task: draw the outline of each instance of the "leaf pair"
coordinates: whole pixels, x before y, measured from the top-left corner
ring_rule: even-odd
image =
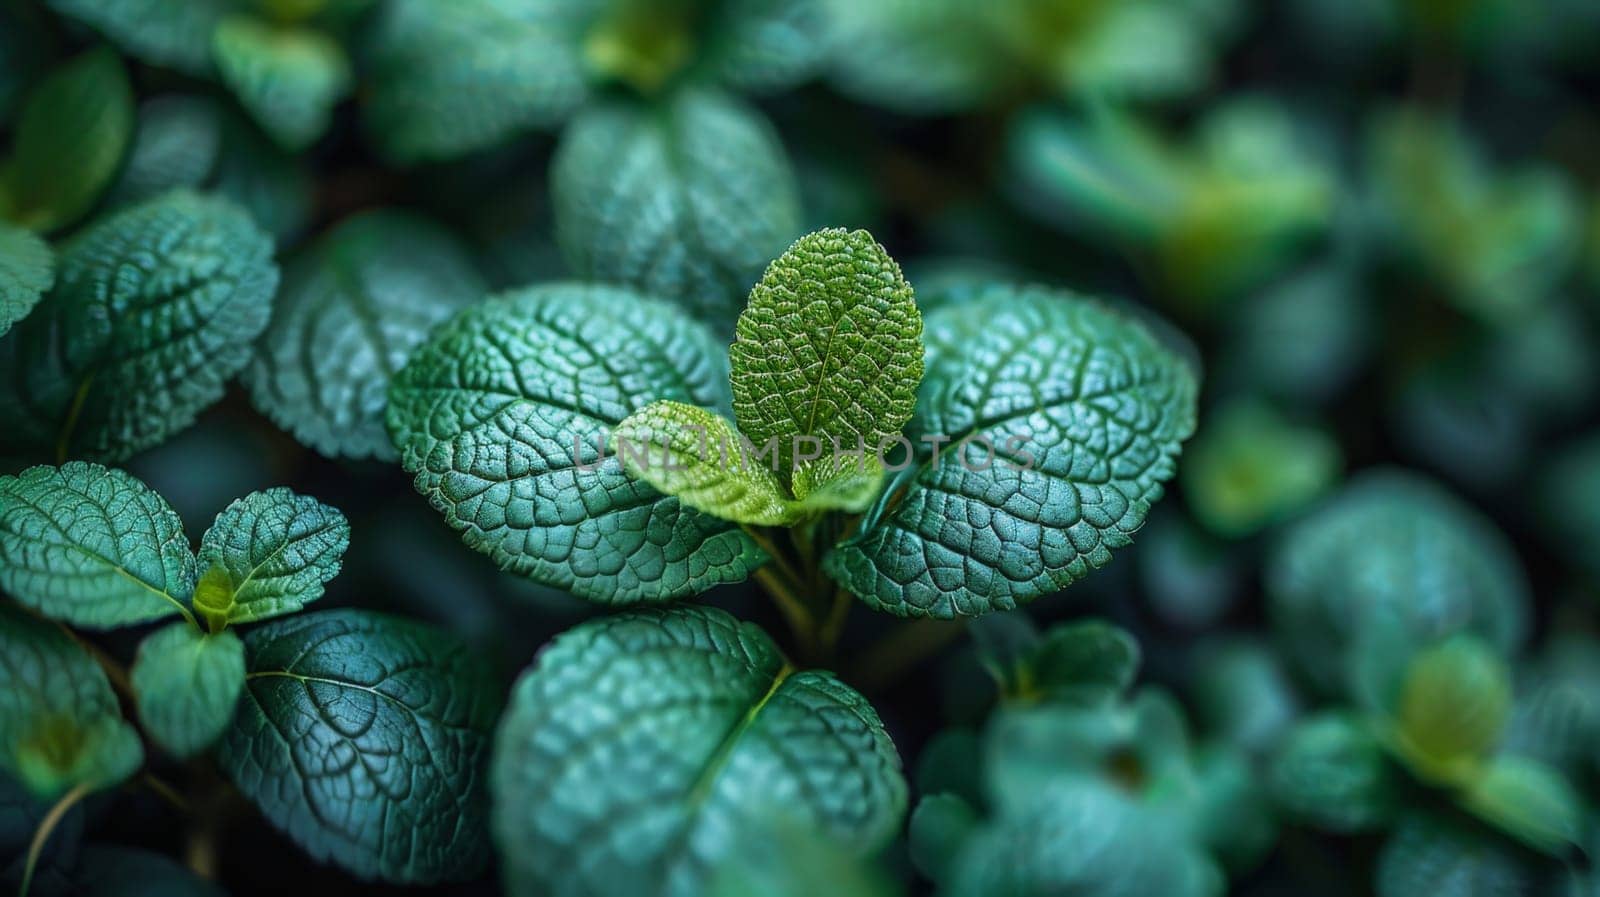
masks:
[[[910,417],[922,373],[921,318],[900,268],[865,231],[822,230],[802,238],[776,260],[753,290],[730,351],[733,404],[739,428],[712,412],[668,401],[654,403],[623,420],[613,437],[626,470],[698,510],[743,524],[786,525],[827,510],[861,511],[876,495],[883,471],[883,456]]]

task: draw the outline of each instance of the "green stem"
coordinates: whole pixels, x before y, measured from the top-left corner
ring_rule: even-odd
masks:
[[[60,798],[41,821],[30,844],[23,871],[18,897],[27,897],[36,867],[50,836],[70,809],[93,791],[89,784],[85,783],[76,786]]]
[[[794,634],[799,654],[808,662],[816,656],[817,647],[814,635],[816,628],[813,616],[796,593],[794,584],[772,568],[763,566],[756,571],[755,578],[771,596]]]

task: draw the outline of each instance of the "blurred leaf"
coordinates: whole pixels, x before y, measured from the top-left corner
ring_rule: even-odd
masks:
[[[1031,662],[1040,641],[1040,633],[1025,610],[1013,610],[985,615],[974,620],[967,629],[979,662],[995,681],[1003,696],[1014,697],[1022,695],[1028,688],[1027,680],[1031,675]]]
[[[116,785],[134,773],[142,764],[144,755],[137,731],[122,719],[116,697],[99,665],[62,627],[39,618],[8,603],[0,601],[0,772],[16,776],[36,798],[47,801],[78,785],[99,789]]]
[[[1049,699],[1109,699],[1118,696],[1131,686],[1138,673],[1142,657],[1139,645],[1128,632],[1100,619],[1052,626],[1044,633],[1029,660],[1029,683],[1032,691]]]
[[[734,832],[726,860],[714,869],[706,897],[819,897],[899,897],[905,890],[853,847],[839,844],[812,825],[806,825],[778,806],[748,824],[742,825]]]
[[[1538,476],[1538,505],[1547,538],[1571,562],[1591,575],[1600,579],[1600,433],[1591,433],[1558,451]]]
[[[211,34],[227,13],[239,6],[238,0],[46,0],[53,9],[93,27],[130,54],[153,64],[171,67],[192,75],[203,75],[211,70]]]
[[[1250,400],[1233,400],[1206,417],[1189,452],[1182,479],[1188,502],[1196,517],[1217,535],[1228,537],[1244,537],[1299,512],[1335,483],[1342,465],[1338,444],[1321,428],[1297,425],[1268,404]]]
[[[1492,761],[1477,780],[1468,785],[1462,795],[1463,804],[1479,817],[1535,849],[1558,855],[1581,841],[1584,809],[1580,795],[1560,773],[1538,762],[1504,755]]]
[[[238,208],[222,200],[177,190],[102,218],[71,242],[59,259],[56,288],[0,347],[0,413],[10,425],[0,436],[0,453],[90,457],[117,461],[151,447],[192,424],[198,414],[221,398],[225,385],[249,360],[250,345],[267,325],[279,273],[272,261],[272,242]]]
[[[984,800],[982,780],[982,743],[977,733],[968,728],[951,727],[940,731],[924,745],[917,759],[914,790],[923,795],[948,793],[972,805],[981,805]],[[982,619],[998,618],[1005,615],[993,615]]]
[[[799,235],[800,215],[795,177],[775,130],[754,110],[722,94],[688,90],[655,107],[614,102],[585,111],[565,132],[551,168],[552,196],[558,241],[573,271],[580,277],[632,286],[647,294],[676,301],[724,334],[765,266]]]
[[[310,173],[300,162],[277,147],[240,114],[224,116],[222,152],[217,164],[214,182],[215,191],[245,209],[259,226],[275,236],[282,243],[298,235],[309,223],[313,213],[315,187]]]
[[[0,886],[14,893],[19,890],[29,846],[39,826],[52,807],[52,803],[39,799],[8,771],[0,768],[0,859]],[[30,894],[48,897],[69,893],[71,872],[77,864],[87,811],[81,802],[69,808],[43,846],[34,870]]]
[[[1299,722],[1284,738],[1271,762],[1271,787],[1277,801],[1288,815],[1332,832],[1347,833],[1372,830],[1386,825],[1401,803],[1400,782],[1388,760],[1382,743],[1365,723],[1353,716],[1339,713],[1324,713]]]
[[[181,864],[165,856],[138,849],[98,845],[91,845],[84,848],[76,875],[77,887],[74,893],[82,897],[225,897],[225,892],[217,885],[198,876]]]
[[[237,635],[228,631],[206,635],[186,620],[161,628],[142,640],[130,674],[143,730],[172,755],[181,759],[197,753],[216,743],[231,720],[245,680],[244,648]]]
[[[1441,897],[1542,897],[1553,893],[1542,878],[1510,842],[1448,820],[1418,814],[1402,819],[1378,855],[1376,890],[1378,897],[1415,897],[1421,893]]]
[[[1193,523],[1183,511],[1170,506],[1155,511],[1146,527],[1140,531],[1135,549],[1140,583],[1146,600],[1166,623],[1182,627],[1197,628],[1213,624],[1229,611],[1242,594],[1242,567],[1236,544],[1224,542],[1210,535]]]
[[[1300,715],[1302,702],[1282,662],[1269,646],[1253,637],[1234,637],[1203,646],[1197,653],[1191,665],[1196,691],[1195,702],[1206,733],[1252,754],[1260,755],[1272,750]]]
[[[1472,781],[1503,732],[1512,707],[1508,665],[1490,647],[1472,637],[1456,637],[1421,652],[1410,661],[1394,711],[1399,753],[1419,776],[1429,780],[1457,784]]]
[[[1275,847],[1279,831],[1277,813],[1267,783],[1248,758],[1231,747],[1211,745],[1198,751],[1195,760],[1195,776],[1197,787],[1194,828],[1210,850],[1234,873],[1249,872]]]
[[[108,205],[120,205],[142,201],[172,189],[183,187],[200,188],[210,179],[216,169],[222,149],[222,119],[214,101],[207,97],[171,94],[144,101],[138,109],[137,126],[132,146],[118,179],[107,195]]]
[[[1271,617],[1285,650],[1324,692],[1343,691],[1361,633],[1377,619],[1391,620],[1419,642],[1438,640],[1457,632],[1477,633],[1497,650],[1508,653],[1521,643],[1527,626],[1529,589],[1510,545],[1489,520],[1429,480],[1401,471],[1377,470],[1357,475],[1343,490],[1285,532],[1267,562],[1265,574]]]
[[[218,24],[212,39],[218,75],[262,127],[284,148],[296,152],[315,142],[328,128],[333,106],[349,90],[352,74],[342,48],[325,34],[311,29],[270,25],[248,16],[233,16]]]
[[[957,795],[946,793],[934,793],[926,796],[920,801],[910,819],[908,836],[910,857],[913,863],[924,876],[935,882],[947,881],[962,846],[979,822],[977,814],[969,803]]]
[[[868,4],[852,0],[825,0],[834,33],[835,48],[830,62],[833,79],[848,94],[907,113],[945,113],[973,109],[1015,78],[1015,73],[995,64],[997,55],[983,27],[980,8],[962,0],[879,0]]]
[[[116,54],[106,48],[85,53],[56,68],[31,90],[16,127],[13,154],[0,162],[0,216],[37,231],[52,231],[73,223],[85,214],[114,178],[130,142],[134,125],[134,101],[127,74]]]
[[[16,322],[26,317],[55,282],[55,260],[51,249],[43,240],[26,230],[0,222],[0,337],[4,336]]]
[[[382,422],[390,381],[436,324],[484,297],[487,288],[454,236],[429,221],[405,212],[376,209],[348,218],[288,266],[273,317],[244,376],[256,406],[301,442],[330,457],[394,459],[397,455]]]
[[[1373,352],[1377,328],[1371,302],[1356,278],[1336,263],[1327,263],[1296,275],[1279,284],[1246,297],[1228,320],[1229,338],[1221,352],[1219,377],[1227,380],[1236,391],[1257,390],[1289,402],[1326,402],[1347,387]]]

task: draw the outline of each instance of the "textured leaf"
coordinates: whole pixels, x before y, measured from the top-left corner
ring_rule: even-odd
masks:
[[[374,32],[368,113],[370,125],[387,153],[400,161],[446,158],[489,147],[525,130],[561,122],[589,98],[590,92],[578,35],[591,18],[595,0],[397,0],[384,6]]]
[[[797,184],[784,151],[770,125],[749,108],[720,94],[691,91],[676,95],[660,107],[613,103],[588,110],[566,130],[552,166],[552,198],[559,242],[573,271],[581,277],[632,286],[650,294],[677,301],[722,331],[767,262],[779,254],[801,227]]]
[[[1220,873],[1204,852],[1185,841],[1169,822],[1109,785],[1086,779],[1066,779],[1040,789],[1023,805],[984,825],[969,839],[957,858],[941,893],[956,897],[992,897],[1000,894],[1038,897],[1077,892],[1104,897],[1211,897],[1222,892]]]
[[[1570,846],[1581,844],[1584,827],[1584,802],[1570,783],[1556,771],[1538,762],[1507,756],[1493,759],[1479,778],[1461,794],[1464,805],[1481,818],[1535,849],[1559,855]]]
[[[60,257],[56,288],[0,347],[0,414],[9,424],[0,435],[0,454],[54,451],[59,458],[81,456],[116,461],[156,444],[189,425],[198,413],[222,396],[224,384],[248,362],[250,345],[267,323],[278,272],[271,259],[272,243],[241,211],[226,202],[181,191],[165,195],[103,218],[69,244]]]
[[[349,526],[342,512],[281,486],[245,496],[225,508],[202,539],[198,559],[201,569],[225,571],[229,595],[220,612],[228,624],[246,623],[295,612],[322,595],[325,583],[338,574],[349,539]],[[196,591],[196,610],[209,615],[218,608]]]
[[[0,602],[0,769],[13,774],[38,797],[44,800],[79,784],[100,788],[116,785],[137,770],[144,760],[138,733],[121,718],[117,699],[98,664],[61,626],[39,619],[5,602]]]
[[[139,623],[188,612],[185,604],[195,579],[195,560],[178,516],[162,498],[126,472],[86,462],[70,462],[60,467],[36,466],[17,475],[0,478],[0,589],[44,615],[79,626],[108,628]]]
[[[754,459],[741,442],[742,436],[727,419],[710,410],[665,399],[649,404],[622,421],[613,432],[614,448],[625,470],[689,507],[732,522],[770,526],[785,525],[795,517],[792,505],[767,462]]]
[[[1461,631],[1478,634],[1503,653],[1519,645],[1526,627],[1528,588],[1509,544],[1490,522],[1433,483],[1409,474],[1382,470],[1353,478],[1343,491],[1287,532],[1268,559],[1265,577],[1271,614],[1286,651],[1325,692],[1342,688],[1362,631],[1381,619],[1392,620],[1425,644]]]
[[[300,441],[329,456],[392,459],[396,453],[382,422],[389,386],[395,373],[436,324],[485,295],[486,286],[455,239],[431,222],[402,212],[377,211],[349,218],[320,242],[313,251],[288,268],[272,321],[259,344],[246,377],[255,405]]]
[[[211,33],[229,10],[238,5],[234,0],[46,0],[56,11],[90,25],[129,53],[153,64],[172,67],[190,74],[205,74],[210,70]]]
[[[911,415],[922,374],[921,319],[908,284],[894,260],[867,232],[830,229],[803,236],[773,262],[751,292],[748,305],[739,317],[730,355],[734,405],[739,428],[758,446],[776,439],[784,480],[795,470],[798,437],[818,438],[822,455],[850,450],[878,453],[887,439],[897,436]]]
[[[213,49],[219,76],[256,120],[285,149],[300,151],[314,142],[327,130],[333,107],[350,88],[353,73],[341,47],[326,34],[309,28],[270,25],[247,15],[226,18],[213,33]]]
[[[332,861],[357,876],[415,885],[467,878],[477,873],[488,856],[484,776],[499,690],[479,657],[451,637],[424,625],[372,612],[341,610],[297,616],[255,628],[245,638],[248,672],[244,696],[218,753],[223,770],[268,819],[316,859]]]
[[[219,886],[196,875],[180,863],[163,855],[137,849],[99,845],[90,845],[84,849],[76,876],[77,886],[74,893],[80,897],[226,897],[226,893]]]
[[[556,639],[518,683],[497,737],[492,775],[495,841],[500,845],[507,888],[512,895],[694,895],[702,892],[711,869],[728,856],[733,835],[779,810],[858,855],[869,855],[895,836],[905,811],[906,791],[897,755],[875,712],[861,696],[826,672],[793,670],[762,630],[713,608],[688,607],[666,611],[641,611],[589,622]]]
[[[1110,561],[1111,552],[1128,544],[1173,471],[1180,444],[1194,429],[1196,381],[1188,365],[1161,345],[1144,326],[1089,299],[1041,288],[996,287],[979,299],[946,309],[926,320],[927,366],[916,413],[907,431],[917,451],[864,519],[860,532],[828,555],[825,569],[869,605],[901,616],[952,618],[1008,609],[1063,587]],[[948,440],[936,452],[925,436]]]
[[[1416,654],[1407,668],[1395,708],[1395,732],[1401,755],[1417,773],[1430,781],[1461,782],[1472,779],[1502,735],[1512,708],[1510,671],[1505,661],[1492,649],[1472,637],[1457,637]]]
[[[4,336],[16,322],[26,317],[54,282],[54,257],[49,247],[44,241],[25,230],[0,222],[0,337]]]
[[[108,48],[85,53],[55,70],[30,93],[15,129],[15,151],[0,167],[0,215],[33,230],[48,231],[70,224],[86,213],[116,174],[132,136],[134,121],[133,91],[120,61]]]
[[[833,454],[830,447],[821,459],[802,464],[795,470],[791,485],[798,511],[807,512],[837,510],[852,513],[864,512],[871,505],[881,490],[886,474],[885,466],[870,452],[857,456],[852,456],[853,446],[838,454]]]
[[[230,631],[206,635],[189,622],[179,622],[157,630],[141,642],[130,676],[144,730],[167,751],[180,759],[195,754],[216,742],[231,721],[244,683],[245,669],[243,643]]]
[[[1305,719],[1288,733],[1272,761],[1270,780],[1275,799],[1290,816],[1333,832],[1346,833],[1371,830],[1387,823],[1399,806],[1400,782],[1384,753],[1383,745],[1364,723],[1348,715],[1329,713]]]
[[[176,188],[198,188],[205,184],[215,171],[222,148],[222,117],[216,103],[211,98],[183,95],[163,95],[141,103],[133,144],[118,179],[107,195],[108,205],[121,205],[144,200]]]
[[[491,556],[504,568],[604,604],[670,600],[743,578],[765,559],[747,536],[728,523],[690,510],[626,474],[614,457],[601,458],[609,430],[652,400],[669,399],[706,407],[726,407],[725,370],[720,349],[707,332],[667,304],[616,288],[555,284],[505,294],[462,313],[437,330],[394,379],[387,416],[390,432],[416,485],[471,546]]]
[[[1552,883],[1545,882],[1511,843],[1481,830],[1470,829],[1450,821],[1419,815],[1404,820],[1393,832],[1378,855],[1375,893],[1380,897],[1415,897],[1423,894],[1438,897],[1545,897],[1555,893]]]

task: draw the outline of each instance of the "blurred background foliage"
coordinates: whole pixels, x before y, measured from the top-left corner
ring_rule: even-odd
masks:
[[[237,494],[284,483],[346,511],[353,543],[327,601],[398,611],[447,624],[514,674],[550,636],[594,612],[575,598],[505,576],[459,542],[413,492],[380,436],[352,445],[294,414],[306,384],[271,382],[271,358],[296,352],[289,309],[322,309],[330,257],[375,289],[460,295],[564,277],[622,282],[674,299],[724,330],[764,265],[805,229],[867,226],[905,265],[924,309],[957,302],[992,280],[1046,281],[1157,312],[1205,371],[1204,413],[1174,485],[1132,547],[1100,574],[1011,618],[986,619],[955,647],[891,682],[856,676],[888,723],[921,797],[906,841],[876,869],[844,864],[799,832],[791,854],[725,870],[717,893],[880,893],[1152,895],[1600,895],[1585,854],[1600,833],[1600,413],[1600,5],[1590,0],[112,0],[0,0],[0,217],[63,242],[94,216],[178,186],[229,197],[273,234],[288,274],[254,374],[182,435],[127,462],[198,531]],[[221,881],[235,894],[338,891],[349,883],[256,823],[228,832]],[[119,844],[163,845],[175,828],[158,803],[137,804],[95,824]],[[354,390],[394,363],[448,307],[417,310],[386,356],[347,356]],[[751,587],[731,587],[708,599],[777,628]],[[31,810],[6,796],[0,847],[16,845]],[[859,648],[891,625],[869,618],[848,636]],[[493,875],[462,892],[494,892]]]

